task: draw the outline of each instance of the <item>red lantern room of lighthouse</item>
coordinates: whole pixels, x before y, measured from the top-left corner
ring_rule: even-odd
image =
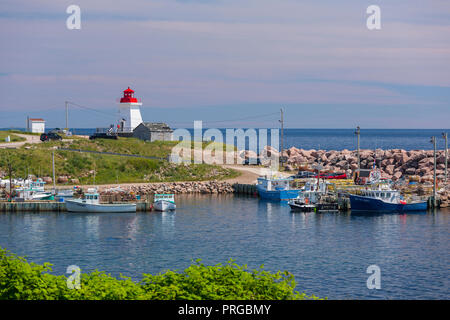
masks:
[[[140,106],[143,104],[139,102],[137,98],[134,97],[134,91],[129,87],[123,91],[123,96],[120,100],[119,107],[119,122],[120,126],[119,130],[126,132],[132,132],[137,126],[143,122],[141,117]]]

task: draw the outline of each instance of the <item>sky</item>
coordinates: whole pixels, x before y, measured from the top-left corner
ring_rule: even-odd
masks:
[[[48,127],[65,127],[65,100],[72,101],[95,111],[69,106],[69,127],[81,128],[106,127],[117,120],[117,100],[128,86],[135,90],[136,97],[143,99],[142,114],[144,121],[167,122],[170,126],[192,128],[194,120],[203,120],[206,127],[278,127],[279,111],[283,106],[286,128],[378,128],[450,128],[450,1],[446,0],[209,0],[63,0],[2,0],[0,4],[0,94],[0,127],[26,127],[26,116],[45,118]],[[66,27],[67,7],[74,4],[81,8],[81,30],[70,30]],[[381,10],[381,30],[368,30],[366,8],[377,4]]]

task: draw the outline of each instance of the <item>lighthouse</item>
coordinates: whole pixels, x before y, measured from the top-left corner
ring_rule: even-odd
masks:
[[[138,101],[138,99],[134,97],[134,91],[129,87],[123,91],[123,96],[120,100],[119,107],[119,122],[120,126],[119,130],[125,132],[132,132],[137,126],[143,122],[141,116],[140,107],[142,103]]]

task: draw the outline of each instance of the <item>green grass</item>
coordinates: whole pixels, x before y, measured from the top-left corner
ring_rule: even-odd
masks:
[[[13,133],[17,133],[27,135],[32,135],[39,136],[42,134],[40,133],[36,133],[24,131],[12,129],[13,130],[9,130],[9,132]]]
[[[13,133],[20,133],[15,131],[17,130],[13,130],[11,131],[0,131],[0,143],[4,143],[6,142],[5,140],[9,135],[10,137],[10,142],[16,142],[25,141],[26,139],[22,137],[16,135]]]
[[[26,144],[20,148],[12,150],[6,150],[0,153],[0,168],[6,171],[8,160],[12,162],[16,177],[25,177],[27,173],[39,176],[52,176],[52,151],[55,151],[55,166],[56,176],[68,176],[72,179],[78,179],[80,184],[94,184],[94,168],[95,170],[95,184],[131,183],[136,182],[163,182],[219,180],[236,177],[240,174],[235,170],[223,168],[215,165],[199,164],[185,164],[177,165],[161,160],[83,153],[57,150],[53,148],[59,146],[74,149],[131,154],[153,157],[165,158],[170,154],[172,149],[178,142],[174,141],[166,141],[146,142],[132,138],[121,138],[117,140],[103,139],[90,140],[86,139],[76,139],[72,141],[51,141],[39,144]]]

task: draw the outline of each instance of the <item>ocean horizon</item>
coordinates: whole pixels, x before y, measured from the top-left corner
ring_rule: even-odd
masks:
[[[361,129],[360,144],[360,149],[393,149],[416,150],[432,150],[433,146],[431,142],[431,137],[435,135],[437,143],[437,149],[441,150],[445,148],[445,144],[441,134],[444,132],[450,132],[450,129]],[[313,129],[304,129],[284,128],[284,149],[294,147],[303,149],[340,150],[346,149],[351,150],[356,150],[356,140],[355,129],[323,129],[319,128]],[[75,134],[82,135],[89,135],[95,132],[97,128],[74,128],[70,130]],[[25,131],[25,128],[5,128],[0,130],[9,130],[11,129]],[[222,132],[224,137],[226,128],[217,128]],[[268,130],[268,135],[267,140],[270,145],[270,130]],[[193,128],[186,128],[193,135]],[[259,129],[272,129],[270,128],[256,128],[257,134]],[[55,128],[47,128],[46,131],[51,130]],[[203,132],[209,129],[203,128]],[[244,131],[248,128],[242,128]]]

